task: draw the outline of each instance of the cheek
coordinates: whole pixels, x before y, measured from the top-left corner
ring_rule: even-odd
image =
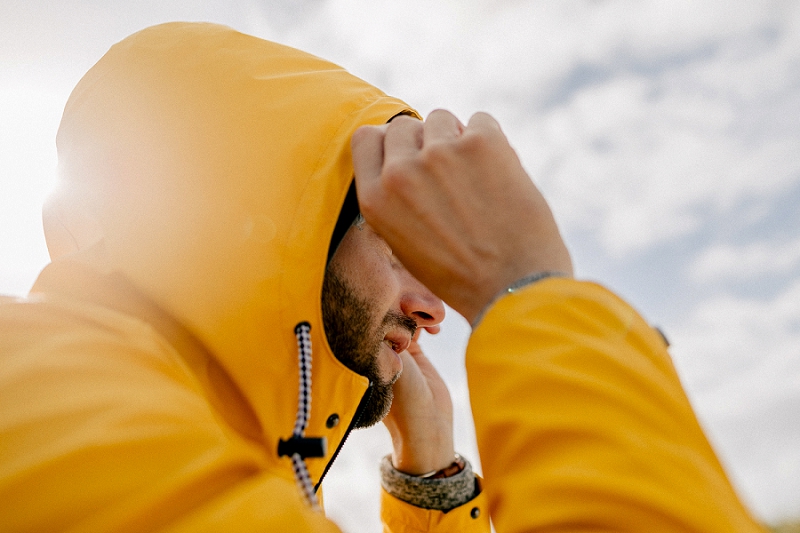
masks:
[[[393,265],[391,255],[386,253],[386,246],[367,229],[361,231],[351,228],[334,256],[338,269],[359,297],[371,303],[374,311],[378,314],[378,323],[388,311],[396,307],[400,292],[401,282],[398,271]]]
[[[356,285],[363,298],[373,303],[375,310],[380,315],[377,319],[381,320],[385,314],[396,306],[400,292],[400,283],[397,274],[391,266],[384,261],[383,262],[379,260],[366,260],[360,266],[360,271],[356,278],[361,282]]]

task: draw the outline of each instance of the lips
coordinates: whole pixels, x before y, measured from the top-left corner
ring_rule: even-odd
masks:
[[[399,354],[404,351],[409,347],[411,340],[411,333],[406,331],[398,330],[394,330],[386,334],[384,341],[395,353]]]

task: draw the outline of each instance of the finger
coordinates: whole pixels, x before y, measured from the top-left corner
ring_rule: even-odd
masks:
[[[374,183],[380,175],[383,165],[384,156],[383,149],[386,126],[364,126],[357,129],[352,136],[351,143],[354,170],[357,185]]]
[[[410,343],[406,351],[410,354],[413,355],[421,354],[422,352],[421,348],[418,343],[415,341],[411,343]]]
[[[430,361],[421,349],[418,346],[417,349],[413,351],[409,349],[407,352],[422,375],[427,381],[429,386],[431,386],[434,380],[444,382],[435,367]],[[404,365],[408,364],[404,359]]]
[[[464,129],[463,124],[451,113],[442,109],[437,109],[430,113],[424,125],[424,143],[429,143],[438,141],[454,139],[460,136]]]
[[[439,333],[441,329],[442,328],[438,325],[433,325],[435,326],[426,326],[422,328],[420,328],[425,330],[430,334],[434,335]]]
[[[423,136],[423,125],[420,120],[406,116],[400,116],[391,121],[386,128],[386,135],[384,141],[384,161],[389,161],[414,157],[420,150],[422,146]]]
[[[503,132],[498,122],[489,114],[483,112],[479,112],[472,115],[467,126],[467,130],[487,131],[492,131]]]

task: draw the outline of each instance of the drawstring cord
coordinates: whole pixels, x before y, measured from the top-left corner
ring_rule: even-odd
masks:
[[[297,339],[299,371],[299,389],[298,404],[295,424],[292,436],[288,441],[281,439],[278,446],[278,456],[288,455],[291,459],[296,482],[301,492],[310,506],[316,510],[320,509],[318,500],[305,461],[306,457],[325,457],[325,438],[305,438],[305,432],[309,421],[311,405],[311,372],[312,354],[310,334],[311,325],[306,322],[301,322],[295,328],[295,334]]]
[[[311,374],[312,354],[310,334],[310,325],[306,322],[302,322],[295,327],[295,332],[297,340],[298,352],[298,361],[300,373],[299,378],[299,388],[298,405],[296,419],[293,436],[299,437],[303,437],[306,429],[310,415],[311,403]]]
[[[293,438],[303,438],[310,417],[311,401],[311,371],[312,355],[310,333],[310,325],[304,322],[297,325],[295,329],[298,347],[299,368],[300,372],[298,405],[295,425],[293,433]],[[293,453],[291,457],[296,481],[301,491],[312,508],[319,509],[319,504],[305,461],[300,453]]]

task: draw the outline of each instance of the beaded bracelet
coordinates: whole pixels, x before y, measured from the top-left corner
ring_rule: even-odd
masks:
[[[513,293],[529,285],[541,280],[551,277],[568,277],[568,274],[558,271],[541,271],[522,277],[511,284],[498,293],[479,313],[471,325],[473,330],[475,329],[485,313],[497,299],[506,294]]]

